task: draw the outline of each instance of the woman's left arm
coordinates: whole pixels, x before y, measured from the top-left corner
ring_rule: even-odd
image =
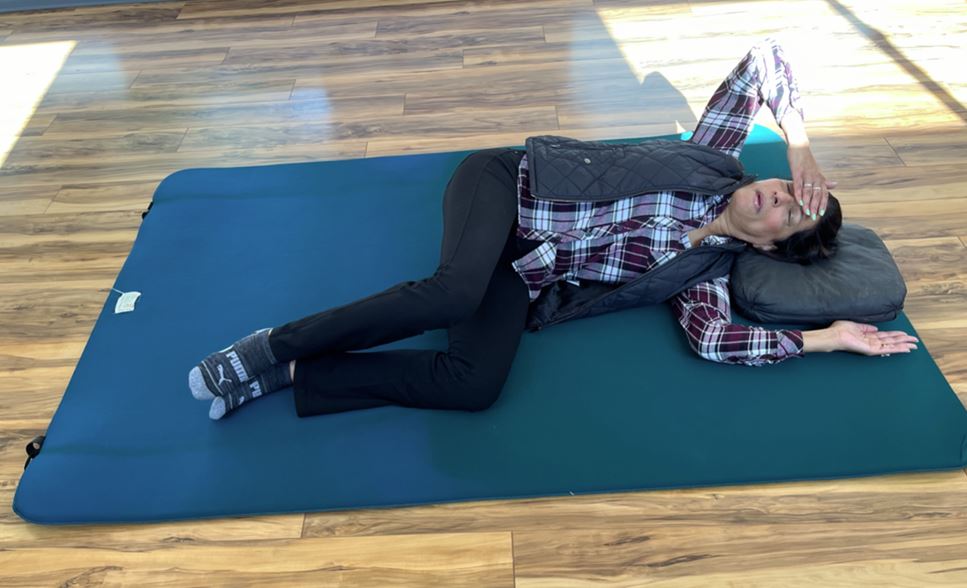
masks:
[[[785,133],[788,150],[787,154],[793,181],[794,195],[807,216],[811,215],[814,221],[825,214],[830,189],[837,185],[836,181],[828,180],[822,172],[812,153],[801,113],[795,109],[788,109],[780,122],[780,126]]]
[[[917,348],[918,339],[901,331],[881,331],[874,325],[841,320],[833,322],[829,327],[805,331],[784,329],[773,330],[760,327],[734,324],[730,320],[729,275],[697,284],[679,293],[671,299],[673,313],[685,332],[692,349],[705,359],[718,362],[754,366],[773,364],[794,357],[802,357],[807,353],[845,351],[871,356],[887,356],[893,353],[908,353]]]
[[[802,332],[797,330],[773,330],[760,327],[740,325],[731,322],[730,302],[728,286],[729,276],[725,276],[697,284],[679,293],[671,299],[673,313],[687,335],[688,341],[693,350],[705,359],[718,362],[759,366],[780,362],[792,357],[803,357],[805,350]]]

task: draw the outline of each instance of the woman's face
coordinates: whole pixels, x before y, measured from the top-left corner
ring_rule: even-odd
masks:
[[[814,227],[819,223],[818,217],[815,221],[806,215],[793,196],[792,185],[789,180],[774,178],[755,182],[741,188],[732,194],[728,207],[730,223],[738,238],[753,244],[770,248],[772,243],[783,240],[797,232]]]

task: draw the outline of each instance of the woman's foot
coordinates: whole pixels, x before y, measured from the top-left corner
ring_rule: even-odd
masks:
[[[258,376],[232,388],[228,388],[224,394],[214,397],[209,412],[209,417],[214,420],[220,419],[244,403],[288,387],[292,385],[292,380],[290,374],[290,363],[276,365]]]
[[[208,400],[226,393],[229,388],[238,387],[241,383],[251,380],[277,363],[268,343],[269,327],[257,331],[237,341],[223,350],[210,354],[189,372],[189,386],[193,397],[199,400]]]

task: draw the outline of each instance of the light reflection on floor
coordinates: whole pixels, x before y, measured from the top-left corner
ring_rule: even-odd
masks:
[[[3,90],[0,94],[0,167],[2,167],[17,140],[50,86],[56,78],[64,63],[76,44],[75,40],[57,42],[4,46],[0,46],[0,86]]]

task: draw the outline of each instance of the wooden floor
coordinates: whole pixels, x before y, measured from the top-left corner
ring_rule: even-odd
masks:
[[[814,152],[838,188],[847,220],[870,226],[886,239],[908,283],[907,314],[963,402],[967,394],[967,11],[962,0],[791,1],[395,0],[192,0],[0,15],[0,412],[0,586],[100,585],[593,586],[967,586],[967,476],[963,471],[810,482],[200,521],[158,525],[49,528],[25,524],[9,509],[29,439],[46,430],[159,180],[181,168],[351,158],[520,144],[529,135],[553,133],[588,139],[640,136],[693,128],[710,93],[752,43],[771,33],[783,39],[801,80]]]

